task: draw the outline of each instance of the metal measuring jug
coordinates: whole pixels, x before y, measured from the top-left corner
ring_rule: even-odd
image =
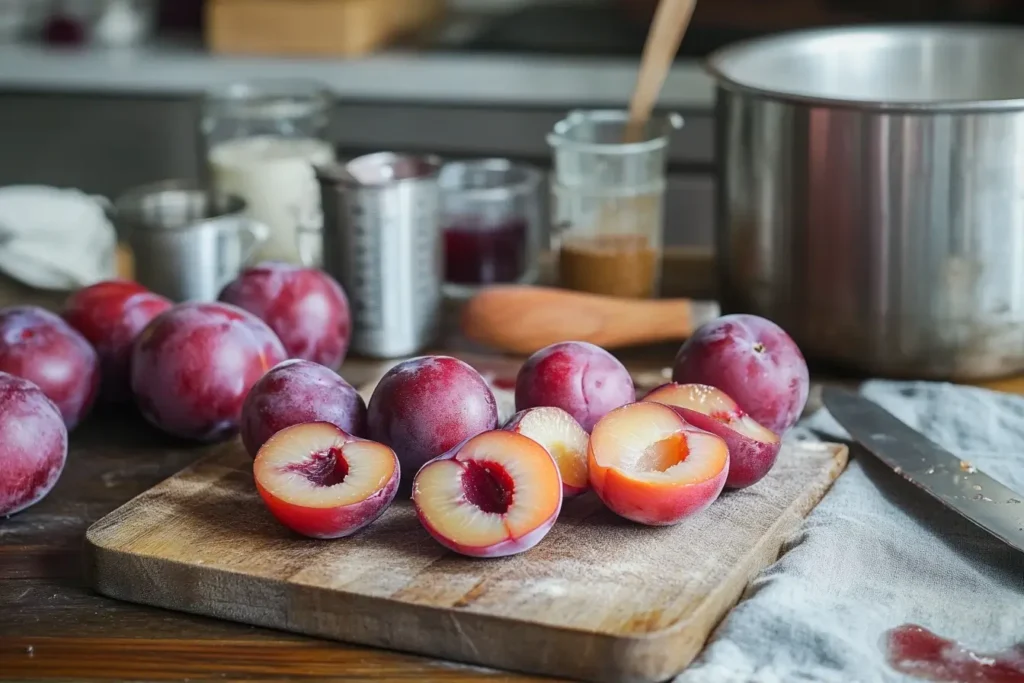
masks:
[[[353,317],[352,349],[363,355],[379,358],[395,358],[414,354],[434,343],[441,328],[443,262],[438,177],[442,161],[434,156],[411,156],[382,152],[356,158],[346,163],[317,167],[323,211],[322,246],[322,267],[342,284],[348,296]]]
[[[238,275],[255,251],[270,235],[268,227],[245,216],[246,203],[237,196],[218,193],[190,181],[174,180],[138,187],[119,197],[113,206],[114,218],[120,231],[126,234],[133,251],[136,280],[151,290],[175,301],[214,301],[224,286]]]

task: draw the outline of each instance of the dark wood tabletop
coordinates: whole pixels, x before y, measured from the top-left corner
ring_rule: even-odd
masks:
[[[130,412],[118,414],[95,414],[73,432],[66,467],[56,488],[41,502],[23,512],[0,520],[0,680],[213,681],[238,680],[379,681],[449,681],[482,682],[546,680],[343,644],[115,601],[90,591],[82,571],[82,536],[89,525],[140,493],[206,454],[209,448],[170,440]],[[57,309],[64,297],[32,291],[0,279],[0,304],[31,303]],[[622,358],[633,369],[653,371],[672,358],[672,349],[648,349]],[[356,387],[376,377],[382,364],[353,358],[342,367],[342,374]],[[703,283],[709,270],[707,257],[700,257],[689,267],[672,270]],[[1024,377],[988,385],[1024,394]],[[706,293],[681,280],[670,288],[673,295]]]
[[[82,541],[85,529],[99,518],[203,455],[207,449],[183,443],[168,444],[168,439],[130,415],[96,415],[74,432],[66,467],[58,484],[45,500],[22,513],[0,520],[0,679],[199,681],[203,680],[446,681],[526,681],[530,678],[298,636],[114,601],[91,592],[82,573]]]
[[[92,415],[72,433],[67,463],[58,484],[44,500],[16,515],[0,519],[0,680],[212,681],[239,680],[377,681],[448,681],[485,682],[545,680],[316,639],[111,600],[90,591],[83,573],[83,537],[88,526],[140,493],[205,455],[210,448],[172,440],[148,425],[133,411]],[[32,291],[0,277],[0,306],[16,303],[59,309],[65,296]],[[352,359],[342,369],[342,374],[357,387],[380,372],[380,362]]]

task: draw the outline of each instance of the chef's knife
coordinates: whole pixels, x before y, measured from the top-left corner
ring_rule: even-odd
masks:
[[[1024,552],[1024,494],[1017,493],[980,471],[971,463],[961,459],[937,445],[873,402],[853,392],[835,387],[825,387],[823,394],[824,402],[830,413],[860,445],[900,475],[970,521],[1016,549]]]

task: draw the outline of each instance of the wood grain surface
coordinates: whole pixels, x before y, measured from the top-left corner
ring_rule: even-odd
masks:
[[[87,566],[95,590],[111,597],[274,628],[507,669],[598,681],[660,681],[678,672],[694,658],[714,626],[739,597],[751,577],[776,558],[780,547],[841,472],[848,454],[844,445],[788,444],[769,476],[753,488],[725,495],[704,513],[671,528],[646,528],[613,516],[592,494],[567,502],[557,525],[539,546],[524,554],[499,560],[475,560],[457,556],[435,543],[420,526],[408,501],[399,502],[363,533],[337,542],[299,538],[278,524],[264,508],[253,486],[251,457],[235,442],[145,493],[90,527],[86,537]]]

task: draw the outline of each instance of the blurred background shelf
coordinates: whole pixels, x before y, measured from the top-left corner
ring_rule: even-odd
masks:
[[[312,6],[359,7],[406,2],[398,20],[376,34],[388,38],[355,45],[360,56],[310,56],[317,45],[288,45],[293,54],[252,54],[270,51],[250,37],[221,46],[231,54],[208,50],[203,40],[203,0],[165,0],[160,3],[160,28],[151,39],[124,50],[92,45],[52,47],[31,39],[0,44],[0,184],[44,183],[112,196],[136,185],[172,177],[194,177],[201,167],[197,126],[200,93],[210,88],[257,78],[318,80],[336,97],[328,132],[342,157],[379,150],[438,153],[450,159],[499,156],[547,167],[551,158],[544,136],[569,108],[623,108],[631,92],[653,0],[333,0],[211,0],[210,14],[245,6],[305,8]],[[1008,21],[1024,12],[1024,4],[1005,0],[779,0],[768,8],[762,0],[717,0],[700,5],[662,92],[660,110],[681,112],[686,124],[670,141],[665,214],[665,244],[706,249],[712,243],[714,190],[714,89],[701,64],[708,51],[726,42],[786,28],[841,21],[980,18]],[[323,21],[322,47],[339,38],[344,20]],[[60,0],[67,7],[109,0]],[[25,7],[49,4],[49,0],[20,0]]]
[[[636,72],[636,60],[624,56],[520,55],[498,52],[466,54],[455,50],[394,48],[355,59],[212,54],[203,47],[200,37],[174,34],[129,50],[109,50],[97,47],[57,48],[29,42],[0,44],[0,95],[27,93],[195,97],[209,87],[254,78],[308,78],[320,81],[343,101],[475,105],[499,108],[511,106],[530,108],[545,107],[621,106],[628,99]],[[667,108],[710,109],[713,97],[712,83],[697,59],[678,61],[667,80],[662,105]]]

